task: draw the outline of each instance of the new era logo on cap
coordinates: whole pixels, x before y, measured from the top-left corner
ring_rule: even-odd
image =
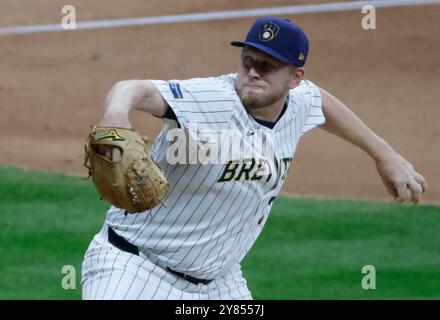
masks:
[[[235,41],[230,43],[236,47],[250,46],[260,50],[273,57],[286,63],[301,66],[305,64],[308,55],[309,43],[307,37],[301,28],[289,20],[276,17],[267,17],[258,18],[248,33],[245,41]]]

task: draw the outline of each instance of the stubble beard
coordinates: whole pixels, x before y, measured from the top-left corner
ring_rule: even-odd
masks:
[[[266,107],[271,105],[275,103],[283,98],[285,94],[284,92],[277,92],[269,95],[257,94],[253,93],[248,90],[243,89],[243,87],[239,88],[236,83],[235,88],[237,93],[242,103],[246,109],[258,109]]]

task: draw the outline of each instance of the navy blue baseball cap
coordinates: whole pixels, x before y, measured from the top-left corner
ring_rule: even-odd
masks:
[[[275,17],[266,16],[257,19],[251,28],[244,42],[238,41],[231,42],[231,45],[239,47],[249,46],[258,49],[275,58],[288,64],[292,64],[298,66],[304,66],[307,58],[309,47],[309,43],[306,35],[300,27],[287,19]]]

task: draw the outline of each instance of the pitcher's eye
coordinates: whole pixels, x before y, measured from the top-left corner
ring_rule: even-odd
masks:
[[[268,62],[266,62],[266,61],[262,63],[262,70],[266,72],[274,71],[276,68],[276,67]]]
[[[242,58],[242,62],[244,67],[248,69],[252,66],[252,59],[248,56],[246,56]]]

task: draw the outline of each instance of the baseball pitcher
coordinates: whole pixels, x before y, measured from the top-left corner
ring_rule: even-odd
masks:
[[[304,78],[304,66],[307,60],[309,45],[307,37],[300,27],[285,18],[261,17],[253,24],[245,40],[230,43],[242,49],[238,72],[214,77],[183,80],[134,80],[118,82],[108,94],[105,112],[101,121],[91,132],[86,148],[86,165],[102,197],[112,204],[101,230],[93,239],[85,255],[82,268],[83,299],[252,299],[239,264],[257,239],[267,219],[274,200],[281,190],[301,135],[318,126],[364,150],[375,161],[378,172],[389,193],[399,202],[411,201],[417,204],[427,187],[425,178],[414,170],[411,164],[398,154],[382,139],[376,135],[341,102],[332,95]],[[128,116],[133,109],[144,111],[162,119],[165,125],[151,147],[149,139],[138,134],[132,127]]]

